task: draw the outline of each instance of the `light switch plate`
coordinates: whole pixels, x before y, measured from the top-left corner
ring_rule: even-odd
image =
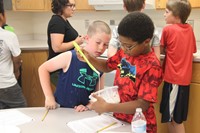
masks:
[[[85,22],[85,29],[88,29],[90,23],[88,19],[86,19]]]

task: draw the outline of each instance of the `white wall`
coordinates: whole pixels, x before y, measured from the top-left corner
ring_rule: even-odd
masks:
[[[15,31],[19,38],[20,39],[27,39],[31,38],[40,39],[46,40],[47,25],[50,18],[52,14],[51,12],[20,12],[8,11],[6,12],[7,18],[7,23],[15,28]],[[93,20],[102,20],[110,24],[110,20],[114,20],[115,21],[115,25],[119,25],[118,24],[122,18],[126,15],[126,12],[122,11],[91,11],[87,11],[83,12],[77,11],[72,18],[68,19],[73,26],[79,33],[81,35],[87,34],[86,33],[88,20],[90,24]],[[200,9],[193,9],[189,18],[189,20],[195,21],[194,22],[194,30],[196,38],[200,50]],[[163,15],[164,14],[164,10],[146,10],[145,13],[146,13],[152,18],[154,22],[157,27],[162,27],[166,24],[165,23]],[[85,25],[85,21],[87,21],[86,23]]]

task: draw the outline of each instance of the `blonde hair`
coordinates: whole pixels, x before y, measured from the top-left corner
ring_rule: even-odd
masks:
[[[111,30],[107,23],[104,22],[104,21],[96,20],[98,21],[93,21],[95,22],[91,23],[88,29],[87,34],[88,36],[92,36],[97,33],[103,32],[107,34],[111,34]]]

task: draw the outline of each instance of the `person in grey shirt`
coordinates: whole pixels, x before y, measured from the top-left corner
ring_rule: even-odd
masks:
[[[128,12],[139,11],[143,11],[145,7],[145,0],[123,0],[124,6],[123,4],[124,10],[126,10]],[[107,54],[108,58],[114,55],[120,47],[120,43],[118,39],[119,35],[117,31],[118,26],[114,27],[114,28],[112,32],[112,37],[110,41]],[[160,47],[159,32],[155,30],[154,35],[152,39],[150,44],[158,59],[160,60]]]

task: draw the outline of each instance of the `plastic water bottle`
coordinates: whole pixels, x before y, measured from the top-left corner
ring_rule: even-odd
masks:
[[[137,108],[136,111],[136,112],[133,118],[131,123],[131,127],[132,133],[146,133],[146,122],[147,124],[146,119],[143,113],[142,114],[142,109],[141,108]]]

